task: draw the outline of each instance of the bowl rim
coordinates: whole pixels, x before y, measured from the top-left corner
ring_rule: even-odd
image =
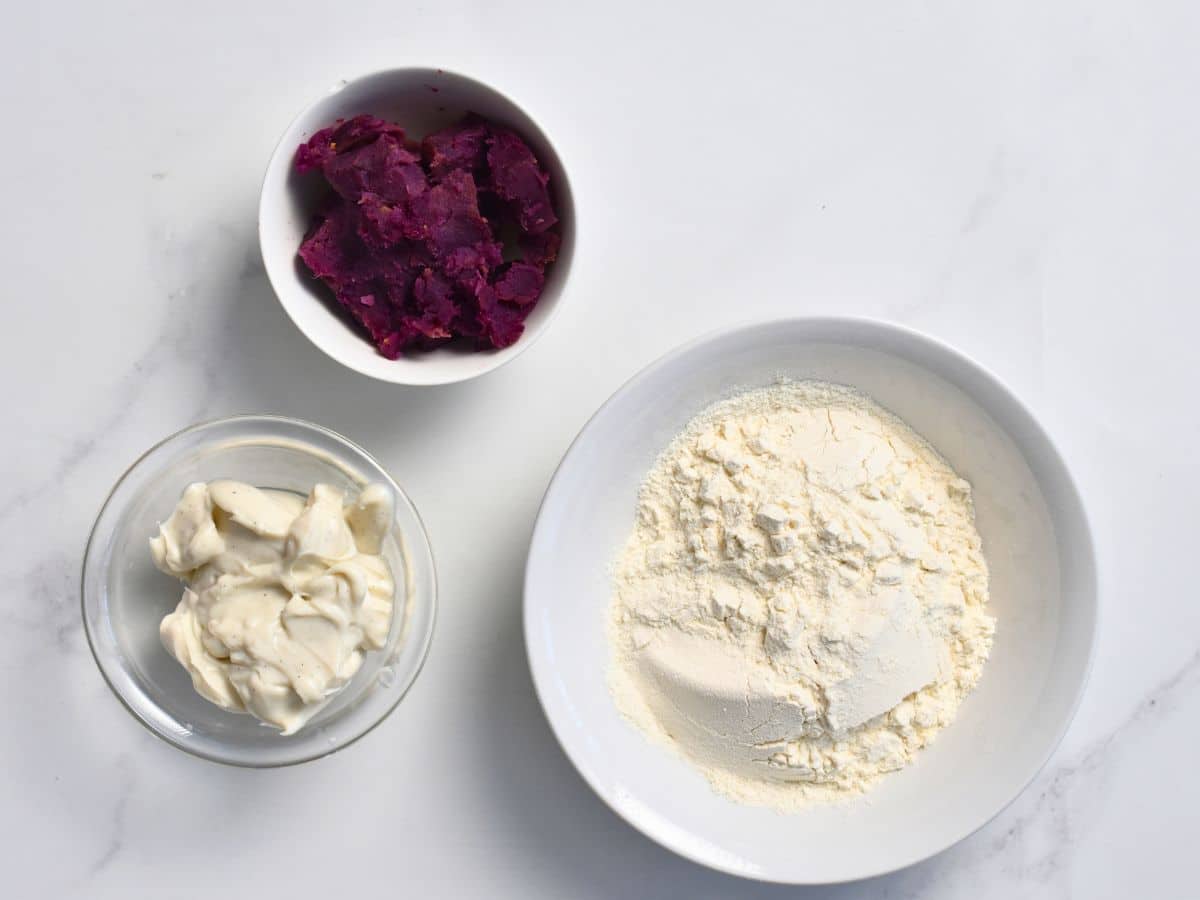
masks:
[[[419,63],[413,65],[378,68],[350,77],[339,79],[331,89],[308,103],[289,120],[271,152],[261,180],[257,213],[257,229],[259,253],[268,282],[277,301],[295,327],[318,349],[332,360],[364,376],[387,383],[418,387],[460,383],[482,376],[508,365],[535,344],[557,318],[564,303],[579,236],[579,228],[574,189],[557,145],[528,106],[517,102],[509,94],[481,79],[452,68]],[[289,144],[289,136],[296,126],[319,105],[354,85],[371,79],[392,77],[410,73],[423,73],[460,80],[494,95],[520,112],[528,119],[556,160],[561,171],[563,185],[557,189],[560,199],[565,195],[570,218],[571,239],[567,254],[555,260],[555,266],[565,263],[556,295],[536,329],[526,330],[514,344],[495,352],[491,359],[475,371],[415,379],[402,375],[406,367],[398,365],[395,377],[366,367],[352,357],[345,357],[332,351],[313,329],[306,328],[292,312],[292,301],[284,298],[288,291],[280,289],[284,274],[273,265],[264,240],[264,222],[267,216],[269,182],[281,164],[288,167],[296,149]],[[476,353],[475,358],[488,359],[483,353]],[[363,338],[365,345],[374,349],[369,340]]]
[[[89,531],[80,568],[80,611],[84,632],[91,655],[106,685],[134,720],[166,744],[195,758],[235,768],[256,769],[284,768],[299,765],[329,756],[358,742],[389,718],[416,683],[427,661],[436,627],[439,605],[436,561],[426,527],[417,507],[407,493],[375,457],[350,439],[333,430],[307,420],[277,414],[238,414],[201,421],[174,431],[147,448],[118,477],[106,496]],[[179,743],[151,725],[130,703],[111,678],[98,652],[87,612],[87,579],[98,529],[122,484],[153,454],[166,445],[192,433],[227,424],[264,423],[296,425],[319,432],[350,447],[376,466],[414,515],[423,548],[428,555],[431,582],[429,624],[423,635],[417,636],[421,643],[416,667],[408,684],[403,687],[389,706],[367,727],[338,745],[293,759],[265,762],[232,760]]]
[[[1011,806],[1046,768],[1075,718],[1087,690],[1094,668],[1101,613],[1099,567],[1091,518],[1081,493],[1058,445],[1028,405],[992,370],[947,342],[912,327],[881,318],[866,316],[814,315],[746,320],[705,332],[651,360],[622,382],[583,424],[556,467],[537,511],[524,571],[522,595],[523,636],[534,689],[544,715],[561,749],[584,781],[613,813],[645,836],[669,850],[697,864],[748,880],[780,884],[816,886],[860,881],[899,871],[935,856],[975,834]],[[1010,798],[973,827],[927,852],[921,852],[898,864],[866,870],[852,877],[801,880],[764,873],[749,874],[717,857],[705,857],[669,830],[628,816],[576,751],[564,727],[552,716],[547,701],[549,664],[535,657],[536,625],[529,593],[535,552],[549,537],[549,524],[542,514],[569,461],[598,418],[618,399],[651,374],[706,345],[749,332],[795,325],[817,331],[821,329],[855,331],[869,338],[897,338],[910,346],[938,354],[955,366],[973,372],[1024,418],[1036,438],[1042,440],[1058,468],[1065,494],[1072,500],[1079,517],[1081,559],[1093,621],[1087,639],[1087,651],[1078,685],[1068,711],[1054,731],[1042,756]],[[955,384],[971,396],[974,392]]]

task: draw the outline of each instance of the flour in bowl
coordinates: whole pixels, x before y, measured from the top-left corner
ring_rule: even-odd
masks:
[[[783,382],[717,403],[696,417],[659,457],[641,489],[635,526],[616,565],[610,627],[613,655],[610,684],[620,711],[653,737],[670,745],[700,768],[717,790],[741,801],[786,809],[863,793],[888,772],[900,769],[954,719],[961,702],[977,683],[991,646],[995,622],[987,613],[988,573],[976,527],[970,485],[904,423],[856,390],[820,382]]]

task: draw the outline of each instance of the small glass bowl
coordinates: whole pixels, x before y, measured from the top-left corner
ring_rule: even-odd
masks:
[[[117,697],[142,724],[171,744],[191,754],[217,762],[248,767],[270,767],[296,764],[328,755],[354,742],[379,724],[399,703],[420,673],[431,642],[436,610],[436,575],[428,537],[413,503],[377,461],[346,438],[319,426],[285,417],[237,416],[191,427],[164,439],[138,459],[118,481],[101,510],[88,541],[82,574],[82,609],[85,632],[99,668]],[[391,630],[385,648],[367,653],[361,668],[348,685],[298,733],[286,736],[250,715],[228,712],[199,696],[185,670],[161,645],[158,622],[179,603],[183,585],[154,568],[148,544],[188,483],[231,478],[261,487],[307,494],[315,483],[324,482],[353,494],[371,481],[391,488],[395,502],[395,526],[383,551],[395,578],[397,593]]]

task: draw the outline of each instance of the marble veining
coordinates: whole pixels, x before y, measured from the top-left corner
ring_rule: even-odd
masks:
[[[126,820],[130,799],[136,787],[135,772],[132,759],[128,756],[120,756],[114,765],[117,795],[112,805],[107,832],[108,842],[103,851],[88,867],[87,872],[88,878],[97,875],[114,862],[123,849],[125,840]]]
[[[1090,826],[1092,801],[1102,795],[1120,760],[1113,759],[1124,751],[1136,747],[1137,732],[1157,724],[1178,711],[1179,700],[1193,698],[1200,683],[1200,649],[1182,667],[1147,692],[1142,702],[1116,727],[1066,759],[1054,764],[1031,788],[1032,801],[1023,798],[1021,804],[1024,808],[991,843],[991,851],[1002,859],[1016,844],[1023,859],[1022,875],[1035,881],[1053,883],[1061,880],[1066,868],[1074,863],[1075,839]]]

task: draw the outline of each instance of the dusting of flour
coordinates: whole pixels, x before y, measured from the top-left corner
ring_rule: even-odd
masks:
[[[988,577],[968,484],[917,434],[862,393],[819,382],[782,382],[716,403],[694,419],[660,456],[641,488],[635,526],[616,564],[609,630],[613,649],[610,685],[619,709],[652,737],[671,746],[700,768],[717,790],[737,800],[787,810],[862,794],[886,773],[902,768],[954,718],[960,703],[976,684],[991,646],[995,621],[987,614]]]

